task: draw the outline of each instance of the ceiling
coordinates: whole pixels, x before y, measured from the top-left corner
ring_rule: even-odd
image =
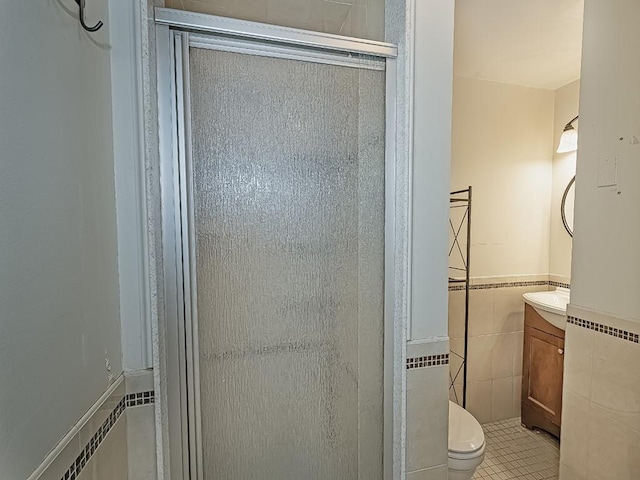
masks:
[[[557,89],[579,78],[580,68],[582,33],[583,0],[456,0],[454,74],[466,77],[547,89]]]

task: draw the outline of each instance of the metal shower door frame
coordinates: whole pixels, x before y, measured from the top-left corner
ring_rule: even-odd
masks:
[[[386,70],[385,109],[385,154],[384,339],[383,460],[385,480],[393,479],[394,428],[398,428],[394,403],[394,373],[403,368],[402,358],[393,351],[396,342],[395,309],[397,292],[406,288],[402,279],[396,278],[397,262],[406,261],[405,255],[399,258],[396,246],[396,213],[399,208],[408,208],[407,199],[396,196],[396,46],[385,43],[307,31],[163,8],[155,8],[158,87],[158,112],[161,190],[165,326],[164,352],[160,349],[166,371],[170,477],[175,480],[203,480],[203,473],[200,411],[198,339],[195,279],[195,247],[193,235],[193,215],[186,207],[193,204],[192,191],[189,184],[191,151],[189,75],[189,47],[195,47],[369,69]]]

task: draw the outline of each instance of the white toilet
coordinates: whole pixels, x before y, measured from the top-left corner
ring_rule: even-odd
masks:
[[[484,434],[481,426],[477,420],[467,411],[450,400],[449,405],[448,470],[449,472],[448,476],[449,480],[471,480],[477,467],[481,464],[484,458],[485,444]]]

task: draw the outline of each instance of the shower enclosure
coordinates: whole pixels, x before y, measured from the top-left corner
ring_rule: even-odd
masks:
[[[391,406],[392,333],[394,213],[394,46],[385,44],[164,9],[156,10],[158,52],[168,389],[171,478],[228,480],[273,479],[389,479],[390,446],[388,413]]]

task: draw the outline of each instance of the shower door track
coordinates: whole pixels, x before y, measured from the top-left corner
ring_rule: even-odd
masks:
[[[394,347],[397,341],[396,317],[397,297],[407,289],[406,278],[398,278],[398,263],[408,262],[408,253],[397,250],[398,238],[403,245],[407,245],[408,232],[396,226],[397,212],[408,210],[408,198],[396,194],[396,46],[386,43],[301,30],[163,8],[155,8],[158,85],[158,114],[161,191],[165,324],[165,346],[159,352],[166,369],[167,406],[165,412],[168,419],[170,477],[174,480],[203,480],[198,373],[197,329],[194,281],[194,240],[183,232],[194,232],[191,216],[180,207],[188,204],[186,181],[190,155],[189,95],[188,58],[190,46],[240,53],[386,71],[385,106],[385,152],[384,341],[383,458],[384,480],[392,480],[394,473],[394,429],[400,429],[394,398],[394,379],[403,369],[403,360]]]

